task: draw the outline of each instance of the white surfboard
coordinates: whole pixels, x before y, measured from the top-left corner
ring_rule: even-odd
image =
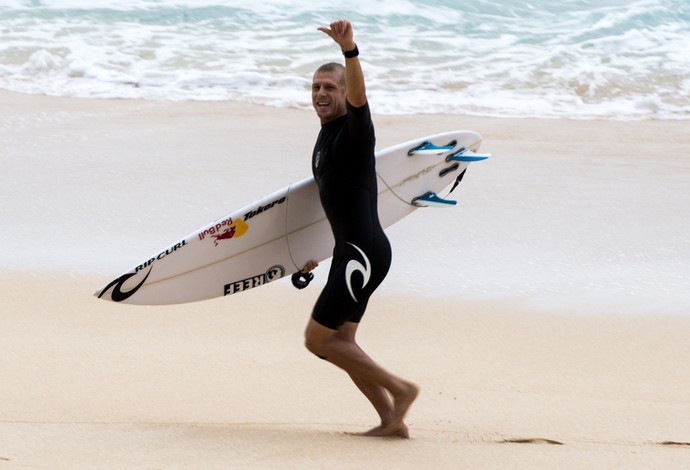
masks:
[[[176,304],[203,300],[237,293],[267,284],[299,270],[310,260],[322,261],[332,256],[334,241],[329,224],[321,206],[315,181],[310,177],[273,193],[219,219],[160,250],[101,288],[95,294],[98,298],[130,304],[149,305]],[[453,131],[413,140],[376,152],[379,215],[384,229],[423,206],[447,207],[456,203],[440,196],[440,192],[461,179],[469,163],[487,158],[477,153],[482,137],[474,131]]]

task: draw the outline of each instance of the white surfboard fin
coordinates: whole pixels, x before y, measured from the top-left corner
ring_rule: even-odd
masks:
[[[408,151],[408,156],[419,155],[439,155],[445,152],[449,152],[454,148],[458,141],[453,140],[444,146],[437,146],[430,142],[426,141]]]
[[[492,154],[478,154],[470,150],[462,147],[459,151],[453,154],[446,157],[446,161],[470,162],[474,162],[484,160],[489,158]]]
[[[450,207],[456,205],[458,201],[444,199],[440,197],[434,192],[428,192],[423,195],[413,199],[412,204],[417,206],[424,207]]]

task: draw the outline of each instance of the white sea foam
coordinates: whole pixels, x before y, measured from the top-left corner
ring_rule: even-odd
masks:
[[[458,113],[490,116],[628,119],[690,119],[690,3],[684,0],[531,1],[528,5],[505,0],[460,3],[440,0],[348,1],[348,8],[335,8],[319,0],[268,0],[254,3],[208,0],[103,0],[98,9],[85,0],[37,1],[0,0],[0,87],[22,92],[84,97],[123,97],[150,100],[241,100],[283,107],[309,107],[308,87],[313,69],[324,61],[341,59],[336,47],[315,27],[337,17],[349,17],[355,24],[373,109],[379,113]],[[505,194],[517,175],[500,173],[489,160],[474,170],[493,173],[473,195],[470,183],[461,189],[473,200],[456,220],[421,211],[390,229],[398,261],[385,282],[394,290],[441,293],[459,289],[463,297],[516,299],[549,308],[587,304],[585,310],[686,312],[689,301],[690,219],[687,215],[687,168],[650,176],[645,169],[593,186],[592,175],[578,179],[554,171],[541,175],[542,195],[558,191],[558,206],[548,204],[549,197],[527,203]],[[170,203],[185,204],[180,194],[161,193],[160,207],[140,209],[129,226],[104,220],[100,227],[87,227],[101,208],[74,195],[85,184],[96,194],[89,161],[69,162],[70,170],[61,174],[71,191],[44,185],[45,172],[20,186],[18,175],[32,174],[36,166],[64,165],[58,161],[46,162],[27,150],[35,160],[21,171],[6,164],[0,187],[6,201],[22,201],[25,212],[12,204],[1,206],[4,250],[0,259],[7,269],[46,269],[46,250],[28,248],[27,238],[50,232],[51,244],[65,248],[50,253],[51,268],[82,272],[85,257],[94,257],[103,243],[126,243],[145,255],[161,241],[161,233],[141,233],[136,225],[154,213],[165,213]],[[40,113],[30,118],[14,115],[0,119],[0,144],[12,149],[34,145],[17,138],[43,122],[67,126],[74,117],[66,113]],[[102,276],[117,272],[133,262],[125,255],[99,264]],[[37,137],[39,148],[66,147],[68,137],[58,134]],[[180,235],[189,231],[188,221],[165,220],[166,230]],[[120,162],[110,162],[110,178],[122,177]],[[69,136],[86,139],[101,131],[93,129]],[[422,226],[427,229],[423,237],[407,235]],[[428,273],[419,273],[417,265],[434,266]],[[642,194],[645,187],[655,187],[653,197]],[[149,188],[132,188],[143,196]],[[211,164],[201,171],[212,173],[215,167]],[[449,244],[456,252],[448,257]]]
[[[83,0],[14,1],[0,3],[3,39],[0,49],[0,87],[15,91],[84,97],[115,97],[176,100],[241,100],[280,106],[308,107],[307,85],[314,67],[326,60],[339,59],[338,50],[315,27],[337,17],[349,17],[355,24],[373,106],[378,113],[459,113],[472,115],[633,119],[690,119],[690,4],[682,0],[601,1],[595,4],[582,0],[559,2],[534,1],[523,6],[506,0],[486,1],[466,5],[440,0],[386,0],[372,4],[366,0],[354,0],[345,7],[333,7],[326,1],[270,0],[249,4],[245,2],[128,0],[99,2],[98,8]]]

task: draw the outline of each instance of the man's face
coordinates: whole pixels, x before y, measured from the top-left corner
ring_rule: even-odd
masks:
[[[313,78],[312,87],[312,103],[322,124],[324,124],[346,114],[346,93],[344,88],[340,84],[340,74],[334,71],[332,72],[326,72],[316,73]]]

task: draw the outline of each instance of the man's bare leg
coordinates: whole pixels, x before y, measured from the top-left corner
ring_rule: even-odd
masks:
[[[344,370],[352,377],[356,384],[372,403],[382,419],[388,422],[366,433],[368,435],[384,436],[407,435],[407,429],[403,421],[406,413],[418,394],[417,386],[387,372],[372,360],[354,341],[354,330],[347,330],[339,334],[337,330],[328,329],[310,318],[305,334],[307,348],[316,355],[325,359]],[[393,397],[392,414],[389,421],[388,416],[390,412],[382,398],[386,391]]]
[[[366,432],[357,434],[363,436],[381,436],[382,431],[392,422],[394,412],[393,405],[387,392],[384,388],[359,376],[350,375],[352,380],[358,388],[370,402],[380,417],[381,424]],[[358,346],[355,339],[358,323],[348,322],[335,334],[340,338]],[[404,438],[409,438],[409,432],[404,422],[399,431],[394,435]]]
[[[371,403],[381,418],[382,423],[388,423],[392,420],[393,412],[393,406],[388,394],[384,388],[359,376],[350,374],[351,378],[355,384]],[[355,339],[358,323],[347,322],[335,334],[338,338],[351,343],[359,349],[364,354]]]

